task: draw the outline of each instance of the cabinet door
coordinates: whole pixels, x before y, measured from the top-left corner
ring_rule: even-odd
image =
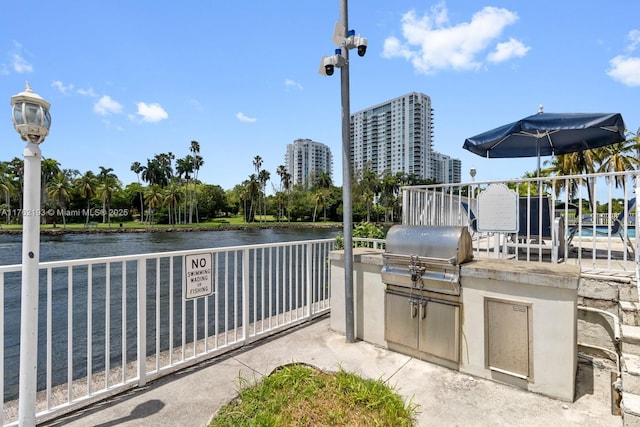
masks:
[[[431,300],[424,300],[421,302],[419,344],[419,350],[447,360],[455,361],[459,361],[459,305],[438,302]]]
[[[417,348],[418,330],[418,307],[419,301],[414,298],[410,298],[406,295],[400,295],[387,292],[385,298],[385,340],[413,348]]]
[[[532,359],[532,313],[530,305],[520,302],[485,299],[486,363],[488,368],[519,377],[525,379],[531,379],[533,370]]]

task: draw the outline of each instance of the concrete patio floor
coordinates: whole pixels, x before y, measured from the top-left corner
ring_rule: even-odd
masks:
[[[344,336],[331,330],[329,316],[324,316],[318,320],[189,369],[157,380],[140,389],[136,389],[61,418],[40,424],[44,426],[206,426],[217,410],[237,395],[241,378],[253,383],[280,366],[294,362],[310,364],[324,370],[337,371],[339,367],[367,378],[381,379],[394,388],[406,400],[418,405],[417,426],[492,426],[496,425],[541,426],[622,426],[622,418],[612,414],[611,393],[611,372],[615,370],[615,364],[607,359],[579,358],[575,402],[564,402],[497,383],[461,374],[455,371],[363,342],[347,343]]]

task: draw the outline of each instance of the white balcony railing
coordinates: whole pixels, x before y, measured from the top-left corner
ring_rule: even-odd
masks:
[[[638,194],[636,178],[640,172],[624,172],[552,177],[474,182],[458,184],[415,186],[403,187],[403,223],[426,225],[468,225],[474,241],[474,250],[477,255],[533,261],[548,261],[579,264],[584,270],[635,273],[638,263],[636,231],[636,198]],[[519,233],[479,232],[476,225],[482,213],[478,209],[478,195],[492,184],[504,184],[518,194]]]
[[[145,383],[149,381],[317,317],[330,309],[329,265],[328,256],[334,245],[334,239],[293,242],[41,263],[39,304],[38,325],[38,390],[37,418],[39,422]],[[0,328],[0,386],[5,396],[0,425],[15,425],[17,421],[17,403],[19,352],[21,265],[0,266]],[[193,253],[211,253],[213,262],[213,295],[189,300],[184,298],[184,257]]]

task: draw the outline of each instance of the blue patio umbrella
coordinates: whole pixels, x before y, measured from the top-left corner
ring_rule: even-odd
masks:
[[[605,146],[624,141],[625,137],[625,125],[620,113],[546,113],[541,112],[520,120],[488,131],[465,140],[463,148],[482,157],[495,158],[538,157],[537,173],[540,174],[540,157],[545,156],[566,154]]]

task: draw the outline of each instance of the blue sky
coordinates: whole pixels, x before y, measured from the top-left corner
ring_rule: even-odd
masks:
[[[178,158],[187,155],[191,139],[199,141],[204,162],[199,178],[228,190],[255,172],[251,161],[258,154],[277,183],[276,167],[284,162],[285,146],[298,138],[309,138],[329,145],[334,155],[334,183],[342,185],[340,72],[328,78],[317,73],[322,55],[333,54],[332,32],[340,16],[339,0],[325,1],[276,0],[264,1],[29,1],[1,3],[0,8],[0,96],[5,97],[4,120],[0,120],[0,161],[22,156],[23,144],[11,125],[9,100],[30,82],[33,90],[51,103],[52,128],[42,147],[43,156],[57,159],[64,168],[98,171],[99,166],[112,167],[124,184],[137,180],[129,167],[134,160],[144,163],[156,153],[172,151]],[[541,103],[546,112],[621,112],[628,129],[634,132],[640,127],[640,3],[635,0],[614,0],[605,6],[593,1],[565,0],[471,2],[467,0],[439,2],[417,1],[350,0],[348,26],[369,41],[365,58],[350,53],[351,112],[357,111],[413,91],[429,94],[434,110],[435,150],[463,160],[463,181],[470,181],[468,170],[475,165],[478,180],[515,178],[536,168],[536,159],[483,159],[462,149],[465,138],[535,113]]]

